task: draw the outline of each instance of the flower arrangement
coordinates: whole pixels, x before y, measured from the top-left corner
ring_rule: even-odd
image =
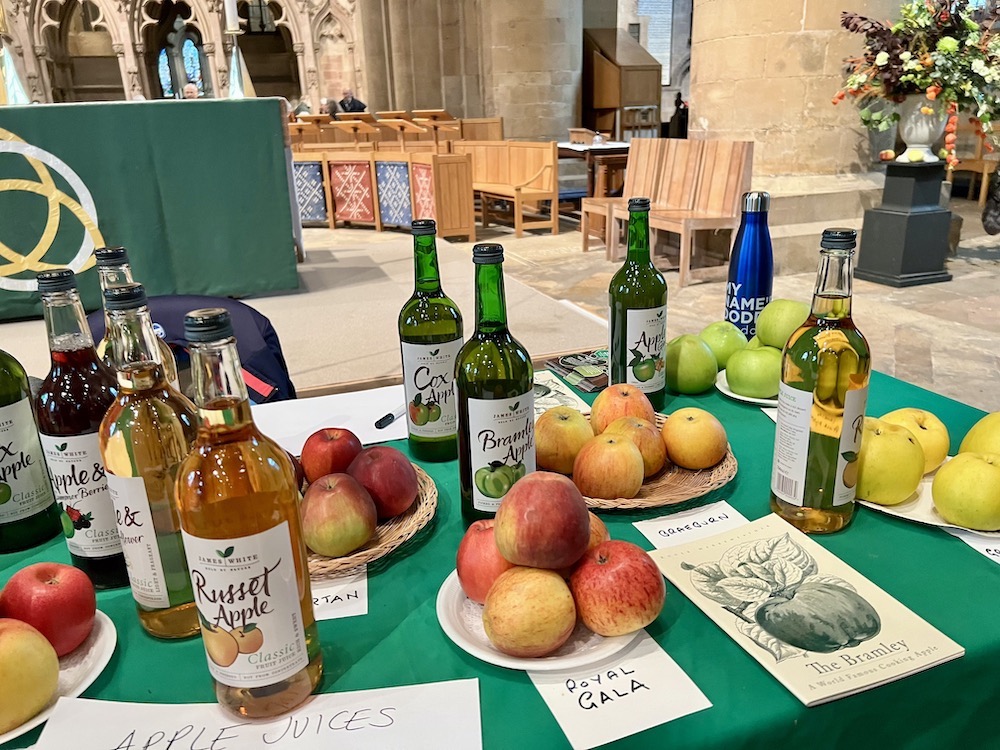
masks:
[[[911,94],[923,94],[929,102],[920,109],[925,115],[935,114],[937,101],[943,104],[948,116],[945,132],[945,156],[950,169],[958,162],[954,152],[959,111],[968,112],[979,136],[993,136],[992,123],[1000,117],[1000,36],[990,30],[997,18],[996,12],[978,22],[968,7],[968,0],[911,0],[901,7],[901,18],[896,23],[882,22],[848,12],[841,13],[841,24],[846,30],[865,36],[865,51],[860,57],[846,59],[846,79],[843,87],[833,98],[834,105],[849,95],[859,102],[861,121],[873,130],[887,130],[900,116],[893,108],[881,110],[870,106],[879,100],[899,103]],[[985,148],[993,150],[990,140],[984,138]]]

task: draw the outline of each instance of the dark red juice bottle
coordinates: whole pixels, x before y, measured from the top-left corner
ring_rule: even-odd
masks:
[[[38,273],[38,287],[41,294],[51,356],[51,367],[36,397],[36,412],[41,441],[57,502],[61,508],[61,521],[73,564],[89,576],[97,589],[126,587],[129,583],[99,443],[99,427],[116,394],[115,375],[97,356],[79,297],[73,272],[67,268]]]

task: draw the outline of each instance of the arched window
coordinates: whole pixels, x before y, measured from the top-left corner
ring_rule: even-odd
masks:
[[[148,59],[148,65],[155,66],[155,77],[164,98],[180,97],[184,86],[189,83],[195,83],[200,96],[212,95],[210,78],[202,73],[207,69],[202,46],[202,39],[199,30],[187,22],[193,12],[185,2],[177,2],[161,8],[165,14],[155,29],[150,29],[155,35],[152,46],[156,51],[154,60]]]

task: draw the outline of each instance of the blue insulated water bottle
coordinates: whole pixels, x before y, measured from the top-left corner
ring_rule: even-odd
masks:
[[[742,198],[742,218],[731,255],[725,305],[725,318],[741,329],[748,338],[755,335],[757,318],[760,312],[771,299],[773,276],[773,252],[767,221],[770,199],[768,192],[753,191],[745,193]]]

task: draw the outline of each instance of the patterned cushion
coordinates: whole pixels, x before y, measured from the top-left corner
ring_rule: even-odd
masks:
[[[303,226],[324,225],[328,224],[328,212],[323,182],[322,163],[318,162],[293,162],[294,187],[298,210]]]
[[[433,169],[431,164],[412,164],[413,184],[414,182],[413,199],[414,204],[413,213],[415,219],[436,219],[435,211]]]
[[[410,228],[412,223],[412,211],[408,164],[404,162],[376,162],[376,176],[379,207],[382,223],[392,225]]]
[[[353,221],[374,223],[375,219],[370,162],[366,160],[354,162],[334,162],[330,164],[331,191],[334,205],[335,220],[340,221]]]

